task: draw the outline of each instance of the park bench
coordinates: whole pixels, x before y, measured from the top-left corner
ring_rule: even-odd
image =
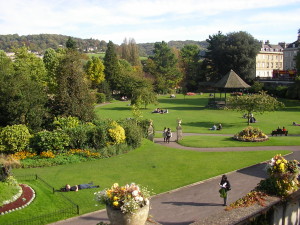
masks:
[[[277,135],[283,136],[281,135],[283,135],[287,136],[288,132],[289,131],[276,130],[272,131],[271,135],[273,136],[274,135],[278,136]]]

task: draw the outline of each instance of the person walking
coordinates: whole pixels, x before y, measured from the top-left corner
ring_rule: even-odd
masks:
[[[170,141],[171,136],[172,138],[172,133],[169,127],[166,132],[166,142],[169,143]]]
[[[163,131],[163,135],[162,133],[164,141],[165,142],[166,142],[167,136],[166,137],[167,128],[165,127]]]
[[[231,186],[229,181],[226,175],[223,175],[221,179],[221,182],[219,184],[221,188],[219,191],[220,195],[220,197],[224,199],[224,203],[223,206],[226,206],[227,205],[228,195],[228,191],[231,190]]]

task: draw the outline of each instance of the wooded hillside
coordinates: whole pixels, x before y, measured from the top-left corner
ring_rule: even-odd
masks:
[[[28,35],[24,35],[20,36],[17,34],[11,34],[7,35],[0,35],[0,49],[6,52],[11,52],[14,47],[18,47],[27,46],[31,51],[38,52],[43,54],[47,48],[51,48],[56,49],[60,47],[65,47],[67,41],[70,36],[55,34],[46,34]],[[102,52],[106,51],[107,44],[104,40],[92,39],[84,39],[72,37],[80,51],[85,52]],[[172,41],[168,42],[168,47],[180,49],[184,46],[188,44],[198,45],[202,49],[206,49],[209,44],[205,41],[197,41],[188,40],[184,41]],[[140,56],[146,56],[153,55],[154,43],[140,43],[138,44]]]

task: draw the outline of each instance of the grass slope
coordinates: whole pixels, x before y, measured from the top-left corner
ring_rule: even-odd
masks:
[[[76,164],[44,168],[20,169],[14,169],[14,175],[37,174],[50,184],[57,188],[69,183],[73,185],[92,181],[96,184],[101,185],[100,189],[82,190],[78,192],[69,192],[65,194],[76,203],[80,205],[81,213],[85,213],[97,210],[102,207],[96,206],[93,197],[93,193],[98,190],[109,187],[116,182],[123,184],[133,182],[147,186],[156,194],[177,188],[212,177],[258,163],[269,159],[278,153],[285,154],[289,151],[266,151],[244,152],[203,152],[189,151],[164,147],[145,140],[140,148],[123,155],[110,158]],[[42,202],[50,196],[37,194],[40,207],[48,206]],[[36,207],[28,207],[27,215],[36,215]],[[14,216],[21,218],[20,212],[13,212]]]

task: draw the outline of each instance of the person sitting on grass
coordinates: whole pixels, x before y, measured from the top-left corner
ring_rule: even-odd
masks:
[[[216,124],[215,126],[214,124],[212,128],[209,128],[209,130],[217,130]]]
[[[86,184],[78,184],[80,185],[71,186],[68,184],[65,185],[65,187],[60,189],[60,191],[64,192],[73,191],[77,192],[79,190],[83,189],[98,188],[101,186],[97,185],[93,185],[93,182]]]
[[[217,130],[222,130],[222,125],[220,123],[217,128]]]

